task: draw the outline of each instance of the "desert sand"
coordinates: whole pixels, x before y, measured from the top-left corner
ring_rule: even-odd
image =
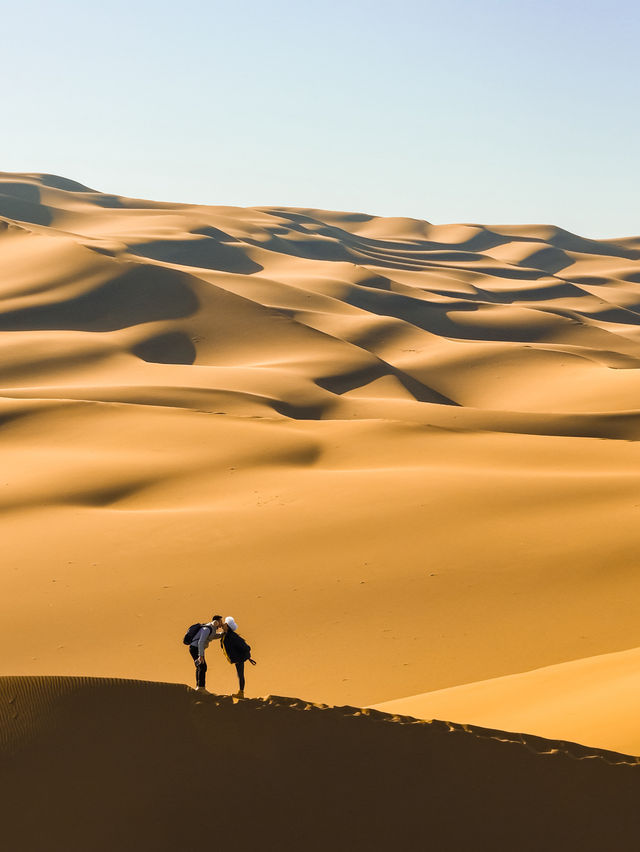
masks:
[[[640,754],[640,727],[637,720],[640,707],[640,651],[634,650],[603,655],[437,691],[379,704],[376,708],[392,714],[404,714],[423,719],[466,719],[474,724],[493,726],[512,731],[533,731],[544,737],[565,739],[586,743],[597,743],[609,749]]]
[[[279,696],[235,701],[227,696],[202,696],[180,685],[90,678],[0,678],[0,785],[3,795],[2,839],[7,848],[23,848],[39,852],[136,852],[186,852],[204,847],[246,850],[318,850],[434,849],[438,852],[574,850],[584,852],[633,849],[640,821],[637,811],[640,765],[636,758],[564,743],[441,722],[426,722],[348,707],[330,707]]]
[[[297,695],[309,701],[389,708],[392,712],[520,731],[638,755],[640,633],[638,551],[640,448],[640,237],[598,242],[549,225],[432,225],[424,221],[309,209],[208,207],[144,201],[99,192],[53,175],[0,173],[1,525],[3,556],[0,632],[3,675],[97,677],[192,683],[192,664],[180,640],[188,624],[220,612],[233,615],[260,665],[248,672],[247,695]],[[217,693],[232,692],[235,674],[218,653],[209,652],[209,685]]]

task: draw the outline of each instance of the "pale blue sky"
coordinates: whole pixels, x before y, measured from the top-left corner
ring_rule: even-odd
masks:
[[[636,0],[431,0],[287,2],[198,2],[79,2],[40,0],[0,1],[3,29],[0,170],[58,173],[107,192],[165,200],[214,204],[306,206],[423,218],[436,223],[459,221],[491,223],[551,222],[588,236],[607,237],[640,234],[640,121],[638,103],[640,76],[640,6]]]

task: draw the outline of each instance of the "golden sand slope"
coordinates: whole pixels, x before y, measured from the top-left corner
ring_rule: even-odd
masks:
[[[494,726],[514,731],[523,730],[546,737],[575,739],[584,743],[597,743],[601,747],[640,754],[640,649],[598,656],[539,669],[377,704],[377,709],[387,712],[405,714],[420,718],[444,718],[463,719],[472,724]]]
[[[235,616],[261,664],[250,672],[249,693],[299,694],[317,700],[367,704],[639,647],[637,551],[640,414],[640,240],[590,241],[551,226],[432,225],[421,221],[312,210],[200,207],[134,200],[98,193],[58,176],[0,174],[1,524],[3,555],[0,633],[4,673],[126,676],[175,681],[191,680],[191,662],[179,641],[187,625],[220,610]],[[212,689],[231,691],[234,673],[220,657],[209,660]]]
[[[435,722],[431,724],[348,707],[331,708],[279,697],[238,702],[219,696],[202,696],[178,685],[89,678],[0,678],[0,712],[2,835],[6,848],[45,852],[119,852],[192,850],[205,846],[250,850],[374,850],[381,849],[488,850],[575,850],[632,849],[640,827],[636,801],[640,790],[640,764],[633,758],[543,739]]]

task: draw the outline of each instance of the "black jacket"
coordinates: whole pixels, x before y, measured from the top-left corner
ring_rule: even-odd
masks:
[[[245,661],[249,659],[251,655],[251,651],[250,647],[242,637],[230,628],[228,628],[221,641],[221,647],[226,657],[230,663],[236,663]]]

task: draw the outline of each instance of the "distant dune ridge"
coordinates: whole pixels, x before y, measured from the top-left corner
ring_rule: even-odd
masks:
[[[632,848],[640,823],[637,811],[640,765],[636,758],[536,738],[434,722],[430,723],[348,707],[330,707],[275,696],[238,702],[226,696],[201,696],[179,685],[96,678],[7,678],[0,678],[0,731],[3,844],[35,852],[133,852],[140,849],[168,852],[222,845],[236,849],[374,850],[382,848],[456,850],[595,850]]]
[[[0,628],[4,674],[122,677],[191,683],[192,663],[179,641],[187,625],[220,610],[234,615],[260,663],[248,676],[248,694],[302,695],[310,700],[387,707],[399,712],[512,729],[640,755],[636,720],[640,707],[637,534],[640,511],[640,237],[591,241],[550,225],[433,225],[423,221],[308,209],[211,207],[154,202],[109,195],[54,175],[0,173],[0,495],[3,562]],[[210,651],[209,685],[220,694],[234,689],[234,670]]]

